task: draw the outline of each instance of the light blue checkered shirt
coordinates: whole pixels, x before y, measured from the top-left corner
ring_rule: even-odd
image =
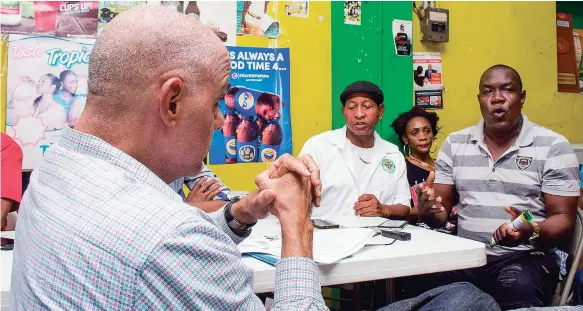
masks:
[[[242,263],[236,244],[242,239],[232,233],[226,223],[222,209],[215,213],[207,214],[182,202],[180,196],[146,167],[132,157],[98,138],[66,128],[61,139],[48,150],[42,162],[34,171],[22,202],[16,234],[10,303],[12,310],[258,310],[264,308],[253,292],[253,271]],[[276,266],[275,310],[326,310],[320,291],[318,268],[311,259],[304,258],[286,258]]]

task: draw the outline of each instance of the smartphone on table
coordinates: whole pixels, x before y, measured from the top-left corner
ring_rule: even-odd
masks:
[[[12,250],[14,246],[14,239],[1,237],[1,250]]]
[[[320,229],[328,229],[339,228],[339,225],[330,221],[323,220],[319,219],[312,219],[312,223],[315,228]]]
[[[406,220],[395,220],[389,219],[387,220],[378,226],[378,228],[393,229],[401,229],[405,227],[408,223]]]

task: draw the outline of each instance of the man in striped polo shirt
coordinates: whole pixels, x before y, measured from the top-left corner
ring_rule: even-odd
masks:
[[[455,281],[470,281],[493,296],[504,309],[549,305],[558,281],[558,262],[554,250],[569,240],[573,232],[579,191],[578,161],[569,143],[563,136],[529,121],[521,112],[526,96],[520,76],[513,68],[503,65],[495,65],[484,72],[480,80],[478,99],[483,118],[477,125],[449,135],[441,148],[436,164],[435,182],[429,181],[419,202],[421,219],[436,228],[444,225],[453,205],[457,203],[459,236],[488,244],[492,236],[498,245],[487,248],[488,262],[484,267],[433,275],[431,285]],[[526,229],[514,230],[507,224],[528,209],[533,213],[533,224]]]

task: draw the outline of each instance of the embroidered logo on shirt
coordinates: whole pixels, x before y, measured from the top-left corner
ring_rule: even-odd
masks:
[[[394,173],[396,167],[393,161],[387,158],[383,158],[381,162],[381,165],[384,170],[389,173]]]
[[[531,166],[533,158],[531,157],[521,156],[517,156],[516,159],[516,164],[517,168],[523,171],[527,169]]]

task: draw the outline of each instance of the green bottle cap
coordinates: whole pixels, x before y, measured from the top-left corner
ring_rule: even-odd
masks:
[[[527,222],[531,222],[532,220],[532,214],[530,210],[528,209],[522,214]]]

